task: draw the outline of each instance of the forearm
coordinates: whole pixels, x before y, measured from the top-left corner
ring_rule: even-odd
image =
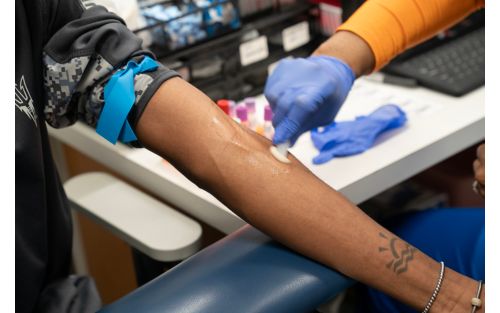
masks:
[[[461,1],[447,0],[370,0],[357,10],[344,24],[339,27],[339,31],[320,47],[321,54],[337,56],[348,58],[347,63],[351,62],[361,68],[357,74],[362,74],[379,69],[389,61],[403,51],[435,35],[440,31],[448,28],[461,20],[478,8],[484,6],[484,1],[478,0],[465,0]],[[370,64],[361,64],[368,62],[360,58],[366,57],[364,53],[359,53],[360,46],[359,39],[370,50],[372,59]],[[350,37],[341,33],[351,33]]]
[[[318,179],[292,156],[290,164],[280,163],[269,154],[270,141],[239,126],[221,111],[203,94],[182,80],[173,78],[162,86],[149,103],[135,130],[144,145],[170,161],[189,178],[215,196],[244,219],[283,243],[300,252],[340,271],[347,275],[377,288],[419,309],[423,307],[432,293],[439,273],[439,264],[418,251],[414,250],[372,220],[345,198]],[[451,312],[453,306],[458,303],[462,292],[471,298],[476,284],[471,280],[448,269],[442,291],[435,305],[435,312]],[[411,251],[413,258],[406,258],[400,266],[387,268],[387,264],[393,261],[390,240],[395,240],[393,248],[400,256],[403,250]]]
[[[343,61],[348,65],[349,65],[357,77],[370,73],[375,68],[375,55],[366,41],[354,33],[346,31],[339,31],[322,44],[314,51],[313,55],[323,55],[335,57]]]

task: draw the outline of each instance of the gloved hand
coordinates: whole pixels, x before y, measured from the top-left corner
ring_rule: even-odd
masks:
[[[279,144],[288,141],[293,145],[301,134],[313,128],[326,125],[332,122],[344,101],[353,84],[355,76],[350,67],[337,58],[325,56],[312,56],[307,58],[289,59],[282,60],[267,81],[264,93],[274,113],[273,122],[275,133],[272,143]]]
[[[335,122],[327,126],[321,131],[315,129],[311,131],[311,138],[315,146],[321,153],[313,159],[313,164],[322,164],[337,156],[347,156],[363,152],[371,147],[379,135],[386,131],[403,126],[407,120],[405,112],[396,105],[391,104],[382,106],[367,116],[358,116],[354,121]]]

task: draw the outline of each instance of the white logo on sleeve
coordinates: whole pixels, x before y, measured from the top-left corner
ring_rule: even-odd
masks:
[[[15,105],[19,110],[27,115],[29,119],[31,119],[34,123],[37,127],[37,116],[34,105],[33,100],[27,87],[25,80],[24,75],[22,75],[19,84],[15,84]]]

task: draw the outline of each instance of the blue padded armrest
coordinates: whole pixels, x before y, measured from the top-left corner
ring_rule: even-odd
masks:
[[[112,304],[102,309],[99,313],[162,312],[189,313],[268,313],[277,313],[310,312],[353,284],[352,280],[335,271],[290,250],[265,235],[251,226],[246,226],[201,251],[152,281]]]

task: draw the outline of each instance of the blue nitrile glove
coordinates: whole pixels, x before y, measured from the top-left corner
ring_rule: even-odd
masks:
[[[355,76],[350,67],[342,61],[334,57],[322,56],[312,56],[307,58],[289,59],[282,60],[267,81],[265,89],[265,95],[274,113],[273,122],[275,133],[273,140],[273,144],[279,144],[289,140],[292,146],[301,134],[311,129],[331,123],[339,110],[352,86]]]
[[[354,121],[339,122],[335,122],[327,126],[321,131],[315,129],[311,131],[311,138],[315,146],[321,153],[313,159],[313,164],[322,164],[337,156],[347,156],[361,153],[370,148],[374,143],[377,137],[385,131],[403,126],[407,120],[405,112],[396,105],[389,104],[380,107],[369,115],[365,116],[358,116]]]

